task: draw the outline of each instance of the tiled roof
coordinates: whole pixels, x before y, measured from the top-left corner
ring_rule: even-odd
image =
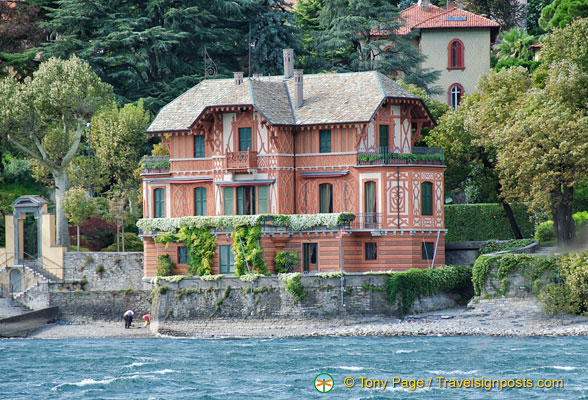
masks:
[[[398,34],[404,35],[409,33],[413,28],[413,27],[426,20],[434,17],[445,12],[446,10],[433,5],[430,5],[428,10],[424,9],[416,4],[415,4],[401,11],[401,16],[406,24],[398,30]]]
[[[303,76],[303,105],[299,108],[294,108],[294,79],[289,79],[285,83],[282,76],[263,77],[255,79],[246,79],[240,86],[235,86],[233,79],[219,79],[203,81],[163,107],[146,132],[163,132],[189,130],[192,125],[207,107],[224,106],[249,105],[254,106],[271,125],[306,125],[350,122],[369,122],[386,97],[395,98],[418,99],[418,98],[384,75],[375,71],[368,72],[324,74],[311,74]]]

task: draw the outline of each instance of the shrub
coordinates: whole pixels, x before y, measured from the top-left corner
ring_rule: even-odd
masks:
[[[525,247],[533,243],[535,239],[513,239],[503,243],[498,243],[497,241],[493,240],[488,241],[480,251],[480,255],[498,252],[501,251],[513,250]]]
[[[26,159],[22,159],[10,157],[6,157],[3,161],[4,168],[2,173],[2,177],[6,183],[33,183],[34,181],[31,174],[32,164],[30,160]]]
[[[577,253],[573,253],[562,257],[560,263],[560,269],[563,280],[570,293],[570,304],[574,313],[588,315],[588,251]]]
[[[143,251],[143,242],[135,233],[125,232],[124,236],[125,238],[125,252],[138,252]],[[107,252],[117,252],[117,247],[116,243],[113,243],[108,246],[100,250],[102,251]],[[122,252],[122,242],[121,240],[120,249]]]
[[[100,251],[116,241],[115,240],[116,225],[108,222],[100,218],[89,218],[80,228],[81,240],[81,244],[83,247],[87,247],[92,251]],[[77,231],[75,227],[70,227],[69,232],[71,236],[75,236]]]
[[[285,289],[289,293],[294,297],[294,301],[301,301],[306,298],[307,294],[301,281],[301,273],[284,273],[278,275],[279,279],[283,281]]]
[[[295,250],[281,250],[276,253],[274,260],[275,264],[275,273],[287,273],[292,272],[293,268],[299,265],[300,261],[299,253]]]
[[[95,269],[95,272],[102,278],[105,271],[105,268],[103,264],[98,264]]]
[[[554,224],[552,220],[548,220],[539,224],[535,233],[534,237],[542,242],[551,241],[556,239],[555,235]],[[576,232],[580,230],[585,229],[588,225],[588,211],[581,211],[573,214],[573,218],[575,226]]]
[[[445,226],[448,230],[446,238],[446,242],[470,241],[515,239],[502,205],[493,203],[491,204],[461,204],[445,205]],[[533,222],[527,208],[524,204],[511,204],[514,216],[524,238],[531,238],[535,229]]]
[[[174,275],[175,264],[167,254],[158,256],[158,262],[156,268],[157,269],[156,276],[170,276]]]
[[[443,267],[432,269],[418,269],[414,268],[404,272],[400,272],[391,274],[388,280],[386,287],[390,303],[397,305],[400,316],[404,315],[409,312],[415,300],[419,298],[441,292],[463,291],[471,286],[472,275],[472,271],[471,267],[463,266],[443,266]]]
[[[550,284],[543,287],[539,292],[537,296],[543,311],[547,314],[552,315],[560,313],[573,311],[573,307],[571,305],[571,298],[569,289],[566,285],[556,284]]]

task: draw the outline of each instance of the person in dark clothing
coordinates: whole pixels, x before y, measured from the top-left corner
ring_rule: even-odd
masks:
[[[133,321],[134,311],[132,310],[127,310],[124,314],[125,325],[125,329],[129,329],[131,327],[132,319]]]

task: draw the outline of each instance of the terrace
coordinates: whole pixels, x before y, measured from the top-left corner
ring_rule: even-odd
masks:
[[[412,147],[412,153],[405,153],[391,152],[388,147],[377,147],[377,148],[366,150],[359,150],[357,154],[357,165],[361,166],[382,165],[412,165],[416,164],[423,165],[444,165],[444,152],[442,148]]]

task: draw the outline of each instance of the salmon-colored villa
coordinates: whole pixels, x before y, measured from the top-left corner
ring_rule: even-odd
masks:
[[[144,219],[204,215],[309,214],[351,212],[356,218],[344,228],[348,233],[343,236],[343,266],[347,272],[433,267],[444,263],[444,163],[442,150],[412,146],[420,139],[421,128],[435,124],[423,101],[377,71],[368,72],[303,75],[302,70],[293,70],[293,51],[286,49],[284,53],[284,76],[243,78],[243,73],[235,73],[234,79],[206,79],[164,107],[147,130],[148,134],[159,135],[170,153],[169,159],[152,157],[143,173]],[[317,227],[305,230],[262,231],[260,242],[268,270],[274,273],[274,256],[279,249],[296,249],[300,257],[299,272],[339,271],[339,227]],[[186,250],[180,243],[166,246],[154,242],[157,232],[144,232],[145,276],[155,276],[158,255],[167,254],[177,265],[180,273],[186,270]],[[217,238],[212,274],[234,272],[231,233],[214,231]]]

